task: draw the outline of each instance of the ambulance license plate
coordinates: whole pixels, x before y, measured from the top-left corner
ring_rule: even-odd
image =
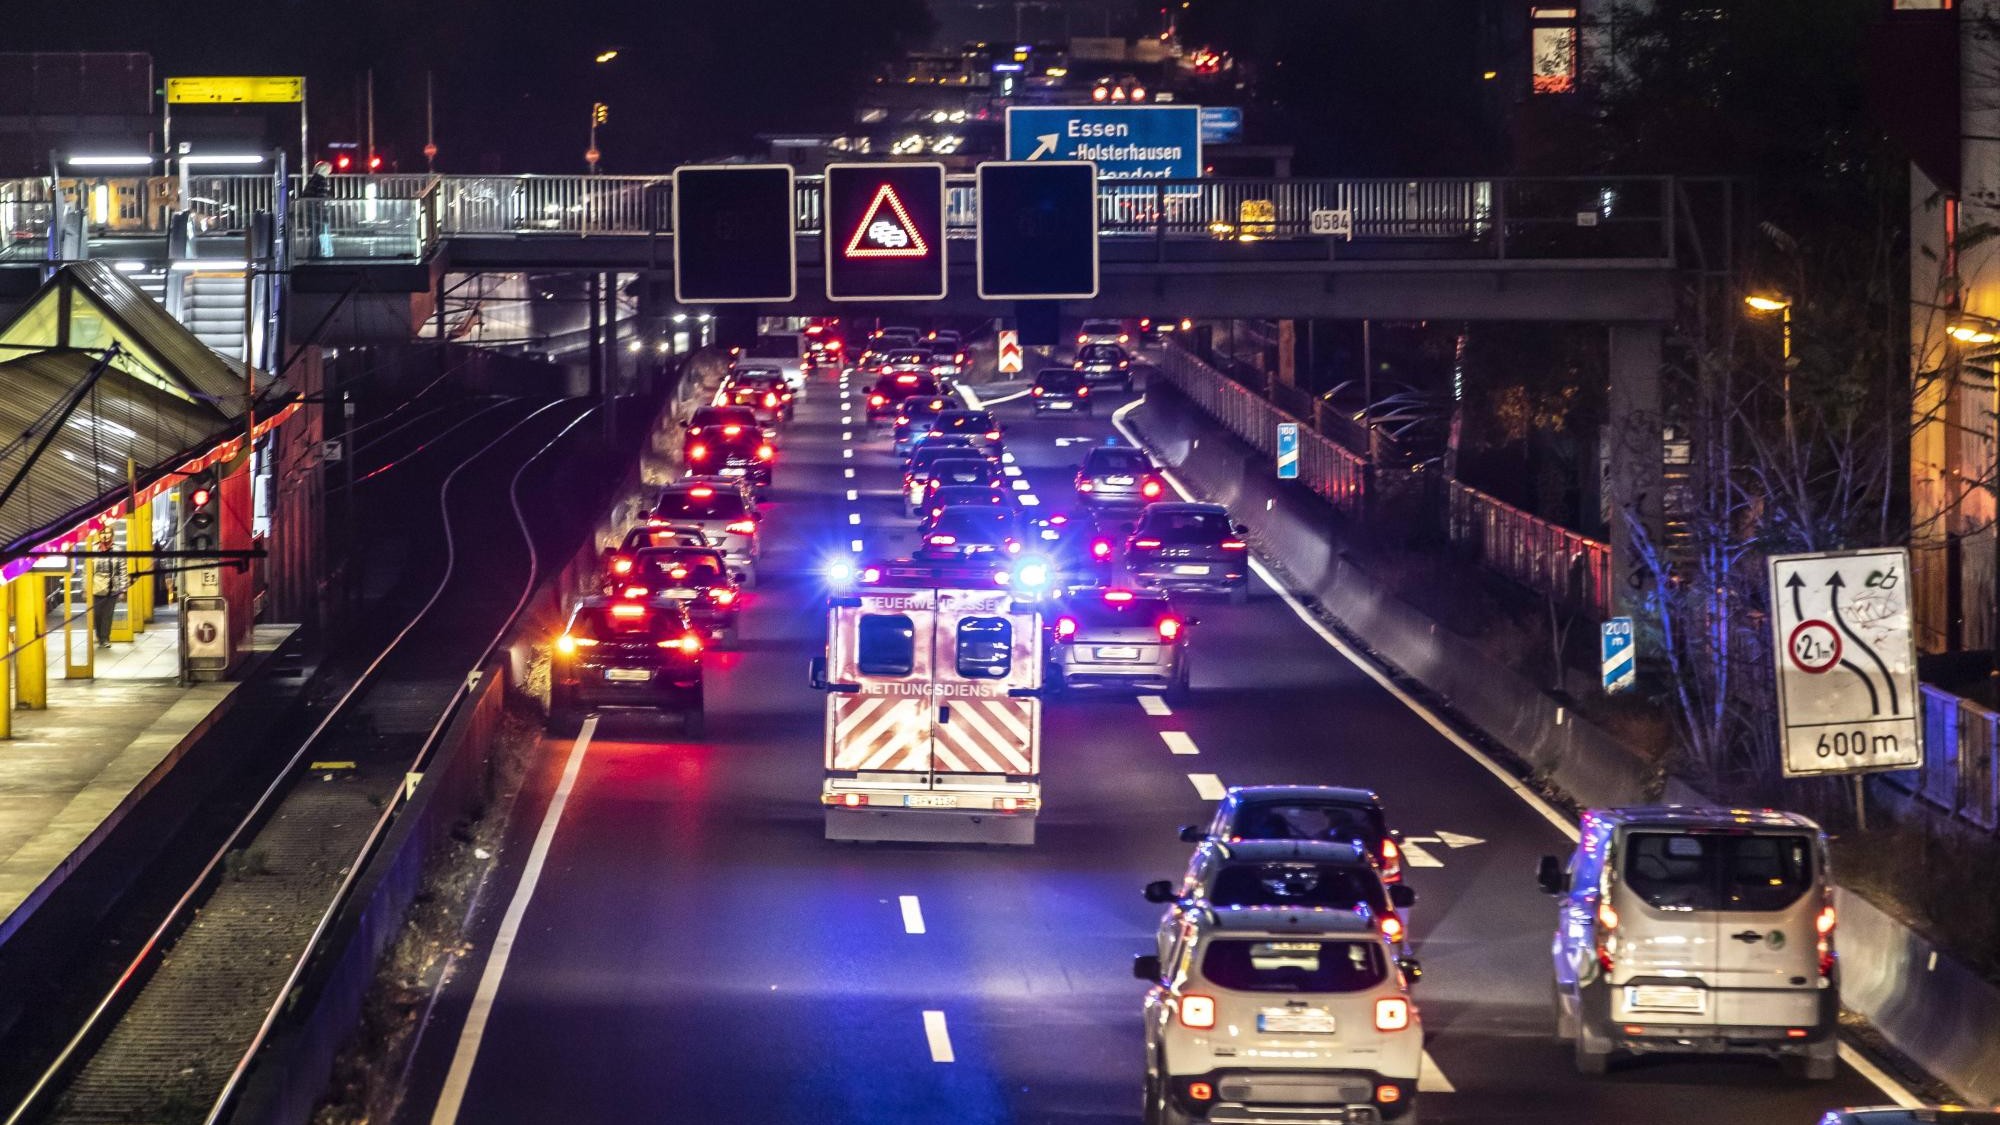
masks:
[[[1173,566],[1173,574],[1191,576],[1206,575],[1210,573],[1210,567],[1206,565],[1199,565],[1182,564]]]
[[[957,796],[952,794],[909,794],[904,797],[904,806],[914,808],[956,808],[958,803]]]
[[[649,682],[653,674],[650,669],[611,668],[606,670],[605,677],[608,681],[617,682]]]

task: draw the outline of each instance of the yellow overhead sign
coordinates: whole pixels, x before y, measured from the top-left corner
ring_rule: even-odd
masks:
[[[305,99],[305,78],[301,76],[223,76],[167,78],[166,83],[166,99],[169,104],[231,104],[298,103]]]

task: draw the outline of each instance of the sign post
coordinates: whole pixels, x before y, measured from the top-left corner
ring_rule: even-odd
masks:
[[[1923,764],[1921,709],[1910,613],[1907,551],[1899,548],[1769,557],[1771,620],[1785,777],[1855,774],[1857,816],[1861,813],[1860,773],[1917,768]]]
[[[1300,424],[1295,422],[1282,422],[1277,424],[1276,458],[1277,476],[1279,480],[1294,480],[1299,477],[1300,435]]]
[[[1201,149],[1202,139],[1201,107],[1178,105],[1009,107],[1006,114],[1007,160],[1023,162],[1052,161],[1087,161],[1095,163],[1102,180],[1196,179],[1202,175]]]
[[[1606,694],[1615,694],[1632,688],[1636,682],[1636,658],[1632,620],[1629,616],[1613,617],[1600,625],[1601,685]]]
[[[828,165],[825,172],[823,229],[826,295],[831,301],[938,300],[946,296],[945,169],[941,163],[857,163]]]
[[[707,165],[678,167],[673,174],[672,213],[675,301],[681,303],[789,302],[797,298],[793,171],[790,165]]]

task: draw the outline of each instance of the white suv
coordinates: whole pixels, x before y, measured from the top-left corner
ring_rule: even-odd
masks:
[[[1424,1040],[1418,1011],[1407,992],[1422,971],[1414,959],[1398,958],[1368,911],[1285,907],[1203,907],[1185,911],[1168,957],[1148,953],[1135,959],[1134,974],[1152,985],[1145,1002],[1146,1054],[1146,1125],[1185,1125],[1209,1121],[1233,1125],[1404,1122],[1414,1120]]]

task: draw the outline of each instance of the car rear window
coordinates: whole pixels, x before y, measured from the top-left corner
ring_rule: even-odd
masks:
[[[953,507],[945,510],[938,518],[934,530],[951,534],[1004,536],[1012,527],[1012,516],[1005,511],[964,507]]]
[[[947,484],[973,484],[991,481],[993,474],[992,466],[983,460],[963,459],[940,459],[931,466],[931,477]]]
[[[1046,389],[1052,388],[1057,389],[1072,390],[1084,382],[1083,377],[1072,369],[1046,369],[1036,375],[1036,384]]]
[[[1210,942],[1202,960],[1201,974],[1214,986],[1233,991],[1315,993],[1358,992],[1378,986],[1387,978],[1387,961],[1378,942],[1339,940],[1324,941],[1221,939]]]
[[[1094,450],[1086,459],[1086,471],[1093,474],[1126,473],[1135,474],[1150,471],[1151,463],[1145,455],[1133,450]]]
[[[1114,602],[1092,597],[1074,601],[1070,606],[1070,612],[1082,626],[1115,627],[1154,627],[1161,618],[1173,616],[1169,603],[1165,599],[1149,598],[1136,598],[1130,601]]]
[[[732,487],[716,487],[707,490],[705,494],[695,489],[671,491],[663,494],[654,513],[655,517],[669,519],[684,518],[701,520],[738,518],[746,514],[742,494]]]
[[[753,426],[758,424],[754,412],[747,408],[724,406],[706,406],[697,409],[690,419],[690,425],[695,428],[702,428],[729,424]]]
[[[1625,884],[1649,905],[1660,909],[1765,912],[1789,907],[1813,885],[1813,848],[1809,838],[1796,835],[1745,835],[1691,832],[1633,832],[1626,837],[1623,869]]]
[[[1345,842],[1361,840],[1371,846],[1379,842],[1384,832],[1379,816],[1374,810],[1350,804],[1309,801],[1283,801],[1249,803],[1237,815],[1231,834],[1247,839],[1294,839]]]
[[[975,412],[959,411],[943,413],[939,420],[939,428],[954,432],[984,432],[995,428],[991,415],[983,411]]]
[[[704,586],[720,584],[724,581],[726,570],[719,555],[711,551],[687,550],[656,550],[641,552],[636,567],[642,577],[657,587],[678,585],[691,586]]]
[[[1352,909],[1358,906],[1379,907],[1376,880],[1368,871],[1355,867],[1292,860],[1224,866],[1215,876],[1208,897],[1215,906],[1289,906]]]
[[[679,636],[685,629],[678,610],[636,603],[624,603],[607,606],[584,606],[577,610],[567,630],[570,636],[584,640],[662,639]]]
[[[1141,524],[1142,530],[1165,541],[1186,543],[1211,542],[1224,538],[1230,533],[1229,523],[1223,514],[1193,511],[1161,511],[1156,508],[1148,511]]]
[[[1116,362],[1126,357],[1123,350],[1116,345],[1094,344],[1083,347],[1079,353],[1079,359],[1087,363],[1098,362]]]
[[[703,536],[698,530],[677,530],[665,528],[637,528],[629,532],[621,545],[621,550],[628,553],[650,548],[662,548],[698,545]]]

